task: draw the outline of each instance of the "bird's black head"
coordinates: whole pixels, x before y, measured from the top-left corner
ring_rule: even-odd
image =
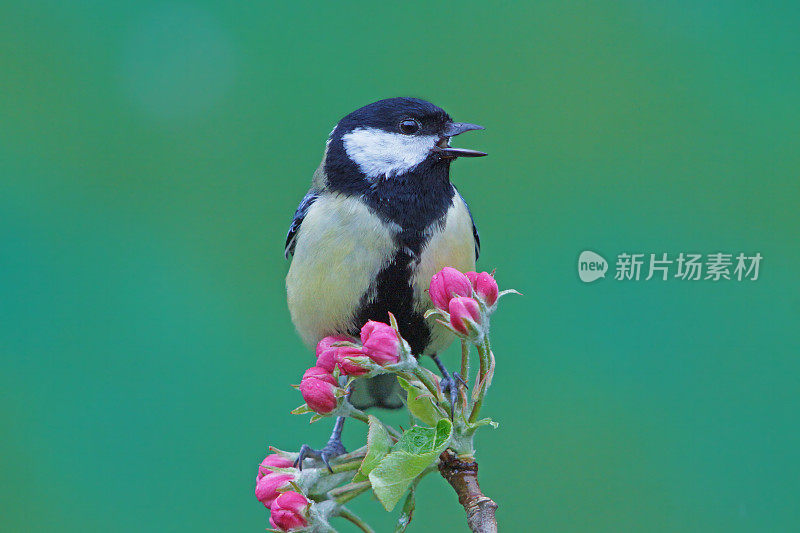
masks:
[[[418,186],[433,180],[448,180],[449,165],[456,157],[474,157],[487,155],[482,152],[450,147],[450,138],[463,132],[483,128],[474,124],[454,122],[444,110],[424,100],[407,97],[399,97],[378,101],[358,109],[341,119],[329,137],[324,167],[328,182],[333,188],[346,192],[358,192],[366,187],[374,187],[381,182],[397,180]]]

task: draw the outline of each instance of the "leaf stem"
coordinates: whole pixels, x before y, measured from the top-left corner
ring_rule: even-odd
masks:
[[[348,509],[344,507],[341,507],[338,512],[338,516],[344,518],[360,528],[363,532],[368,533],[375,533],[373,529],[363,520]]]
[[[480,371],[478,381],[479,390],[469,418],[469,423],[474,423],[477,419],[486,393],[487,385],[486,375],[490,366],[490,344],[488,335],[485,335],[483,343],[476,345],[480,356]]]
[[[339,473],[349,471],[356,470],[360,467],[362,463],[362,459],[358,460],[344,463],[331,466],[333,473]]]
[[[347,415],[353,418],[363,422],[369,425],[369,420],[367,414],[360,410],[356,408],[351,406],[351,408],[348,412]]]
[[[363,482],[350,483],[337,488],[330,491],[329,494],[338,504],[343,504],[348,502],[367,490],[370,489],[371,485],[369,481],[361,481]]]
[[[415,377],[420,380],[436,399],[439,400],[440,393],[439,390],[427,374],[419,367],[415,367],[413,371]]]
[[[466,340],[462,339],[461,342],[461,376],[467,383],[469,380],[469,345]]]

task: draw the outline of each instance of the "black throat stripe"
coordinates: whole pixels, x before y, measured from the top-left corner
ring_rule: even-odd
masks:
[[[375,281],[374,292],[370,291],[362,297],[360,308],[356,316],[356,327],[354,332],[356,337],[361,326],[369,320],[374,320],[388,323],[388,313],[391,312],[397,320],[401,335],[409,344],[414,355],[421,355],[430,341],[430,330],[422,314],[415,311],[414,307],[414,292],[411,282],[413,271],[419,259],[413,256],[405,249],[400,249],[392,259],[388,266],[379,273]]]
[[[421,355],[430,341],[431,333],[423,314],[416,312],[412,279],[422,251],[434,230],[445,224],[448,211],[454,203],[457,192],[449,180],[450,162],[432,157],[405,174],[368,180],[348,158],[336,156],[334,151],[325,162],[330,190],[348,195],[357,196],[378,216],[385,222],[399,226],[400,230],[396,238],[396,251],[386,267],[380,271],[371,287],[362,297],[351,332],[357,336],[361,327],[368,319],[387,323],[389,311],[396,317],[401,333],[408,342],[414,355]]]

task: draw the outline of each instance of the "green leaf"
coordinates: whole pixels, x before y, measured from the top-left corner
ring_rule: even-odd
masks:
[[[478,420],[472,424],[472,427],[478,427],[488,425],[495,429],[499,427],[499,423],[494,421],[490,418],[484,418],[479,420]]]
[[[404,451],[390,452],[369,475],[373,491],[387,511],[391,511],[398,502],[411,482],[434,461],[435,457],[431,458],[426,455],[414,455]]]
[[[372,415],[369,415],[369,427],[367,439],[368,451],[358,471],[352,480],[355,482],[366,480],[369,474],[389,452],[391,445],[391,441],[388,433],[384,426],[379,419]]]
[[[290,413],[293,414],[303,414],[311,412],[314,412],[304,403],[291,411]]]
[[[405,432],[389,454],[382,459],[379,465],[370,472],[369,477],[373,491],[387,511],[391,511],[395,506],[413,480],[429,466],[435,463],[439,456],[446,448],[449,442],[452,431],[452,423],[447,419],[441,419],[434,428],[427,428],[415,426]]]
[[[437,410],[430,397],[423,397],[430,392],[425,389],[419,388],[411,384],[405,379],[398,377],[397,379],[401,387],[407,391],[407,398],[406,402],[409,410],[414,416],[423,422],[431,426],[435,426],[438,420],[442,418],[441,414],[437,412]]]
[[[438,309],[432,308],[433,309],[428,309],[424,314],[424,318],[427,319],[432,316],[439,316],[443,317],[445,316],[444,312]]]
[[[429,453],[441,447],[447,444],[452,428],[452,423],[447,419],[441,419],[437,423],[435,428],[414,426],[405,431],[391,451],[405,451],[415,455],[420,455]]]
[[[452,434],[453,426],[451,421],[447,419],[443,419],[438,422],[435,428],[435,433],[434,450],[441,450],[436,453],[439,454],[445,450]]]
[[[391,327],[399,334],[399,327],[396,319],[394,315],[390,311],[388,314]]]

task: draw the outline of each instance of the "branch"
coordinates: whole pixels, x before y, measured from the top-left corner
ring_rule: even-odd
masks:
[[[469,462],[459,459],[453,452],[448,449],[440,455],[439,470],[441,474],[455,490],[460,504],[464,507],[468,525],[473,533],[497,533],[498,529],[494,511],[499,507],[493,500],[482,493],[477,480],[478,466],[476,462]]]

